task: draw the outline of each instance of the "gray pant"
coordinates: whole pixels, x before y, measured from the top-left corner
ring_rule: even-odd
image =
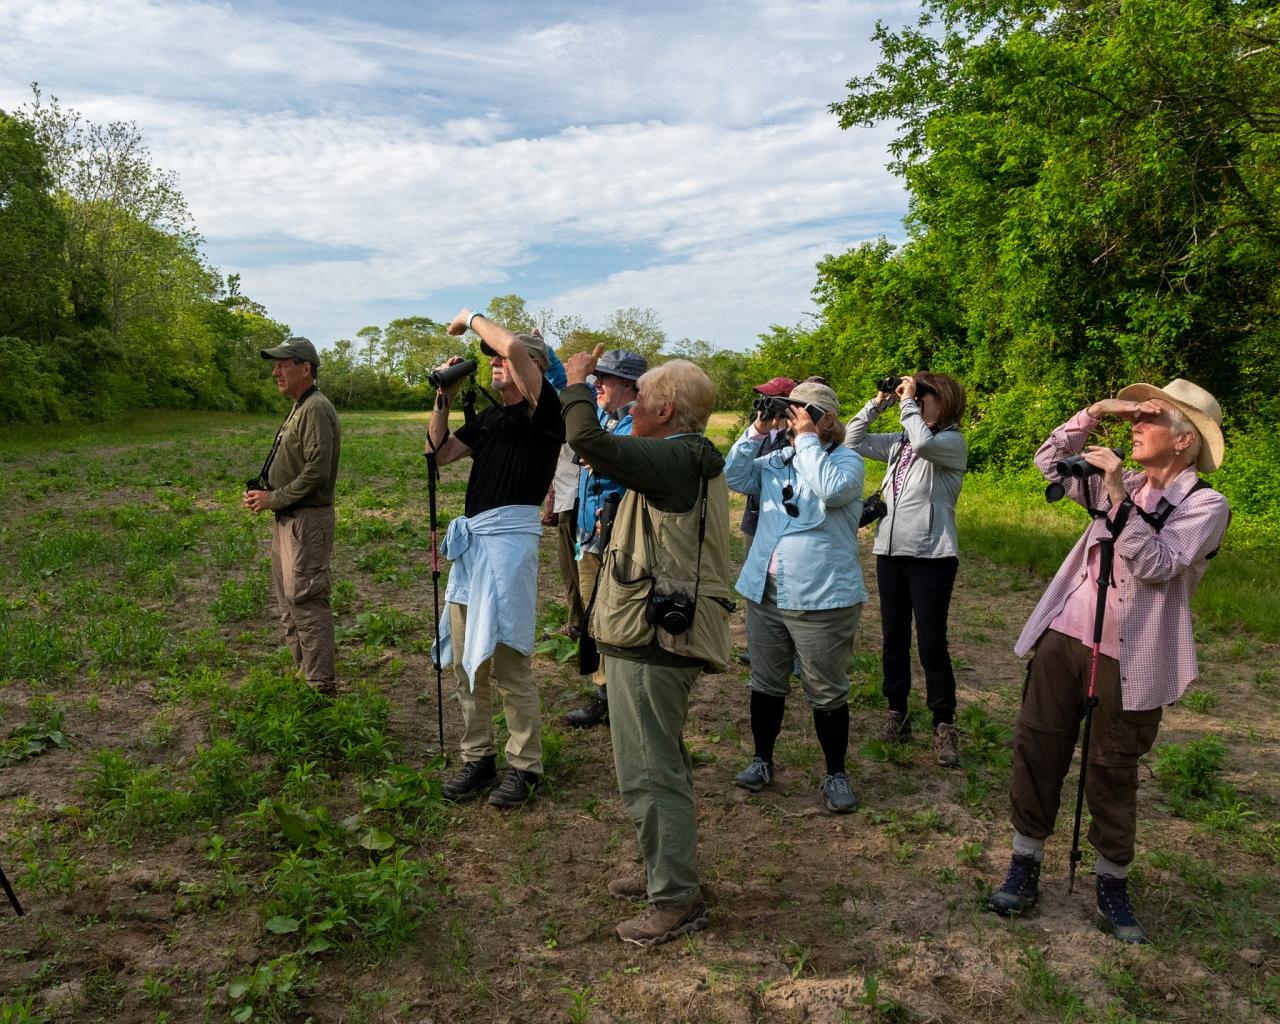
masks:
[[[271,551],[273,585],[286,642],[298,667],[309,685],[324,688],[332,687],[335,682],[335,633],[330,601],[330,564],[334,539],[335,509],[330,506],[301,508],[277,515],[272,524]]]
[[[746,619],[751,666],[750,689],[763,694],[785,698],[790,692],[792,671],[797,665],[804,690],[811,705],[818,710],[835,710],[848,704],[848,664],[862,609],[862,603],[842,608],[804,611],[780,609],[776,603],[776,582],[772,576],[766,576],[766,587],[760,603],[748,601]]]
[[[666,667],[606,655],[609,684],[609,724],[620,796],[634,825],[647,873],[648,896],[651,902],[685,902],[701,895],[697,867],[697,818],[693,791],[692,760],[681,736],[687,716],[690,692],[702,669]]]

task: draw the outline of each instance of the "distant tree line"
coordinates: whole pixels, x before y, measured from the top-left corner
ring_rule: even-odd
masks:
[[[238,276],[224,277],[201,256],[202,241],[174,176],[155,167],[137,124],[94,124],[33,88],[33,102],[13,112],[0,111],[0,380],[0,423],[100,419],[143,408],[246,410],[276,408],[280,400],[258,353],[289,335],[289,327],[272,319],[264,307],[241,293]],[[321,387],[343,408],[415,409],[429,406],[433,394],[426,375],[449,356],[469,354],[465,340],[447,336],[444,323],[425,316],[405,316],[382,326],[367,326],[327,348],[321,338]],[[488,314],[515,330],[539,329],[563,356],[598,344],[634,349],[654,363],[677,355],[695,359],[711,372],[725,404],[744,404],[750,354],[717,350],[702,339],[669,341],[654,309],[621,308],[595,329],[578,316],[528,311],[522,297],[506,294],[490,300]]]

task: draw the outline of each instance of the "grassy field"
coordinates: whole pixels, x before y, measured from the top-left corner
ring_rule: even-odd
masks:
[[[1084,525],[1080,509],[1046,506],[1032,481],[968,480],[961,503],[963,561],[952,618],[965,762],[957,772],[937,770],[924,743],[902,749],[878,744],[878,615],[869,603],[852,662],[851,772],[863,809],[840,820],[818,810],[821,757],[802,705],[793,702],[778,749],[779,785],[754,798],[728,784],[751,753],[744,669],[700,681],[686,735],[695,757],[703,870],[713,905],[710,930],[648,954],[615,941],[612,926],[632,911],[603,894],[604,881],[634,865],[634,841],[614,789],[608,733],[568,734],[558,723],[585,690],[554,639],[535,660],[544,700],[547,777],[543,799],[515,815],[441,803],[438,784],[449,770],[436,746],[436,679],[428,658],[432,601],[421,416],[345,414],[333,598],[339,626],[339,698],[320,699],[293,679],[270,604],[266,520],[240,508],[242,482],[258,469],[277,422],[266,417],[155,414],[109,429],[65,428],[0,435],[0,567],[0,862],[29,911],[18,920],[0,903],[0,1024],[22,1021],[727,1021],[1266,1021],[1280,1016],[1280,659],[1273,566],[1280,547],[1264,524],[1236,521],[1197,598],[1203,677],[1167,718],[1143,773],[1135,896],[1153,945],[1121,948],[1093,926],[1088,875],[1066,896],[1066,835],[1051,842],[1040,911],[1012,924],[980,910],[1007,861],[1008,744],[1023,672],[1010,647],[1050,573]],[[551,536],[544,538],[541,623],[548,631],[564,620]],[[466,466],[445,469],[441,519],[460,511]],[[447,752],[461,731],[453,701],[445,701]],[[734,416],[717,415],[711,433],[720,443],[734,434]]]

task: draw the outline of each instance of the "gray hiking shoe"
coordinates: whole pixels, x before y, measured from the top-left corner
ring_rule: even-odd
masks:
[[[618,924],[616,931],[621,940],[645,947],[653,947],[670,941],[680,936],[701,930],[707,926],[708,916],[706,903],[698,896],[692,900],[678,903],[674,902],[652,903],[640,915]]]
[[[959,732],[953,723],[939,723],[934,730],[934,747],[938,766],[946,767],[957,767],[960,762],[958,743],[959,739]]]
[[[757,756],[752,759],[751,763],[734,777],[734,784],[753,793],[757,793],[773,783],[774,771],[772,764]]]
[[[857,809],[858,804],[857,798],[850,787],[846,772],[837,772],[826,776],[821,788],[826,802],[827,809],[838,814],[849,813]]]

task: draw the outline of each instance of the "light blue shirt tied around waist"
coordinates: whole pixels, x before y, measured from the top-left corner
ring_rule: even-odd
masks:
[[[737,492],[760,496],[760,515],[749,556],[735,585],[739,593],[756,604],[762,601],[771,556],[777,551],[777,607],[805,611],[849,607],[868,600],[858,554],[858,521],[861,515],[864,468],[863,457],[840,445],[827,452],[814,434],[801,434],[796,444],[758,458],[761,440],[747,431],[730,450],[725,467],[726,483]],[[784,507],[783,489],[790,483],[798,516],[789,516]]]
[[[450,522],[439,551],[452,562],[445,597],[447,602],[467,605],[467,622],[462,663],[472,689],[476,669],[503,644],[527,656],[533,653],[536,624],[538,544],[542,531],[539,506],[513,505],[494,508],[474,517],[457,517]],[[446,665],[453,660],[450,616],[446,606],[439,623],[440,649],[439,664]]]

